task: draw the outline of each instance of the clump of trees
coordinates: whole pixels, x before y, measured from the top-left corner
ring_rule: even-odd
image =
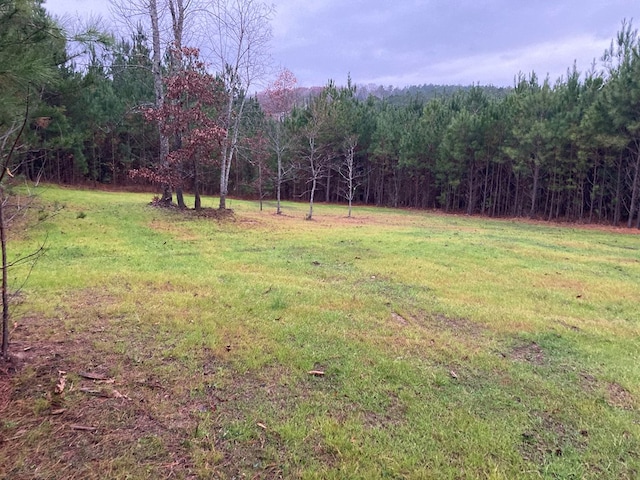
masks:
[[[250,95],[258,79],[267,80],[271,8],[257,0],[221,0],[214,2],[171,0],[142,0],[127,3],[113,0],[114,9],[129,21],[130,36],[108,46],[88,49],[82,61],[70,58],[65,41],[48,36],[48,80],[35,70],[29,73],[40,87],[30,89],[30,113],[20,146],[14,154],[15,172],[31,179],[70,183],[94,182],[114,185],[157,184],[166,203],[175,199],[184,207],[182,191],[220,196],[220,208],[225,208],[227,195],[276,199],[279,214],[282,199],[302,199],[309,202],[308,218],[313,218],[314,202],[343,202],[350,207],[358,203],[397,207],[430,208],[491,216],[523,216],[543,219],[609,223],[640,227],[640,41],[637,31],[626,21],[598,65],[581,74],[574,65],[561,79],[540,78],[534,73],[517,75],[513,88],[424,86],[395,89],[329,84],[316,90],[299,88],[291,71],[281,70],[263,94]],[[7,4],[24,5],[47,16],[37,0],[1,1]],[[7,111],[21,96],[10,93],[2,107]],[[0,78],[4,92],[15,92],[15,87]],[[5,138],[11,129],[2,112]],[[2,65],[15,62],[7,52]],[[207,39],[197,36],[206,29]]]
[[[150,107],[144,111],[144,119],[158,124],[160,134],[169,140],[170,148],[165,160],[152,165],[130,170],[129,174],[134,178],[142,178],[152,183],[169,187],[177,192],[178,205],[182,208],[186,207],[182,193],[184,187],[191,187],[195,197],[195,210],[201,209],[200,185],[202,173],[205,166],[210,165],[219,155],[223,140],[227,135],[226,130],[221,127],[219,118],[225,106],[224,84],[221,79],[210,74],[201,60],[197,49],[184,47],[180,50],[172,50],[174,73],[164,79],[164,100],[160,106]]]

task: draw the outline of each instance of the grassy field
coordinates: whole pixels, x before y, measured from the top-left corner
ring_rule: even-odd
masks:
[[[230,201],[234,216],[221,220],[148,207],[149,195],[44,188],[30,214],[33,225],[25,233],[15,228],[10,239],[10,261],[35,250],[46,237],[46,251],[13,301],[12,364],[2,364],[0,414],[0,479],[244,478],[365,479],[485,478],[632,479],[640,477],[640,235],[634,232],[359,207],[348,220],[345,207],[317,205],[315,221],[305,221],[306,204],[286,203],[281,217],[269,203],[261,213],[254,202]],[[31,265],[25,264],[9,270],[13,290],[22,285]]]

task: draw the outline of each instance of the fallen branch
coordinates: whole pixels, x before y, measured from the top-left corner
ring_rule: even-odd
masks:
[[[101,374],[86,372],[81,372],[77,374],[81,377],[92,380],[105,380],[109,377],[108,376]]]
[[[97,430],[97,428],[88,426],[79,425],[75,424],[76,425],[71,425],[71,428],[74,430],[83,431],[87,431],[92,432]]]

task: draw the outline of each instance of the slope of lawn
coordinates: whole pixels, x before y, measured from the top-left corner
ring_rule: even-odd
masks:
[[[306,205],[287,202],[280,217],[268,203],[262,213],[255,203],[232,200],[233,217],[199,216],[149,207],[150,195],[72,190],[46,186],[29,212],[30,229],[14,228],[9,243],[10,262],[33,251],[46,239],[45,253],[32,268],[28,261],[10,269],[11,289],[22,288],[12,299],[12,362],[1,367],[0,478],[319,478],[494,478],[632,479],[640,477],[640,236],[635,232],[360,207],[349,220],[344,206],[317,205],[315,221],[305,221]]]

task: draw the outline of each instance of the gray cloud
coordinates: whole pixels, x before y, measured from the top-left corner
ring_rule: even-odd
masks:
[[[636,0],[529,1],[511,0],[436,0],[356,1],[352,2],[300,0],[276,0],[277,15],[274,25],[274,56],[276,61],[292,70],[303,85],[323,85],[330,77],[341,84],[349,72],[355,82],[401,85],[429,83],[478,83],[505,86],[512,85],[515,74],[535,71],[541,78],[549,74],[552,82],[576,62],[580,71],[588,70],[593,60],[599,58],[618,30],[624,18],[631,19],[638,11],[639,6]]]
[[[291,69],[303,86],[322,86],[331,78],[342,85],[350,72],[353,82],[401,86],[412,84],[470,84],[475,83],[511,86],[516,74],[534,71],[542,78],[548,74],[553,82],[576,62],[581,72],[588,70],[593,60],[599,59],[620,27],[622,20],[640,16],[640,2],[635,0],[320,0],[273,0],[276,10],[273,25],[273,56],[276,64]],[[108,15],[107,2],[103,0],[47,0],[45,7],[56,13],[95,12]]]

